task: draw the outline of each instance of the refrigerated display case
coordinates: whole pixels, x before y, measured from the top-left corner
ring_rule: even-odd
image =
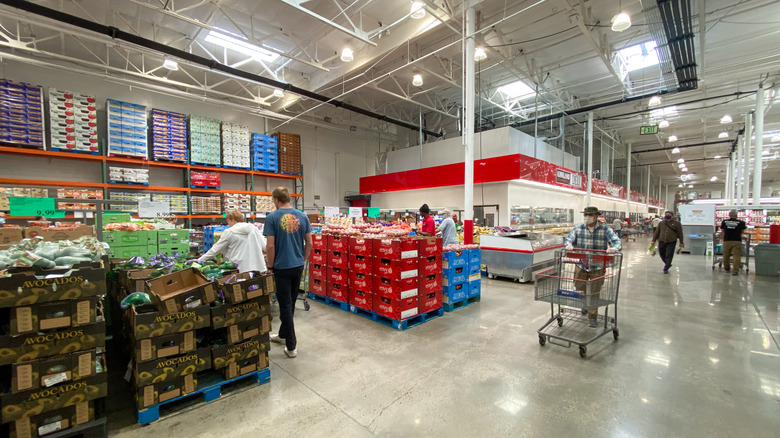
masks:
[[[563,247],[564,236],[540,231],[519,230],[510,232],[483,235],[480,239],[480,245],[482,256],[482,262],[490,278],[497,276],[511,278],[521,282],[528,282],[533,280],[533,273],[550,266],[553,260],[555,250]]]

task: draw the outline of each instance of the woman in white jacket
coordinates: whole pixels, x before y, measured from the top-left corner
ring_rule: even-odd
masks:
[[[226,260],[237,263],[239,272],[258,271],[263,272],[267,270],[264,255],[266,247],[266,240],[262,233],[253,224],[245,223],[243,214],[238,210],[232,210],[226,215],[229,228],[222,232],[221,238],[216,242],[208,252],[199,258],[197,262],[203,262],[214,259],[216,255],[222,253]]]

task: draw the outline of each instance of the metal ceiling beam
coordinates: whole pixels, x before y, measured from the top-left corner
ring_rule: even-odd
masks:
[[[344,33],[365,43],[373,46],[377,46],[377,44],[369,39],[369,34],[353,25],[353,29],[351,30],[334,22],[300,5],[306,1],[298,0],[280,0],[281,2],[286,4],[305,14],[310,16]],[[351,24],[351,20],[348,20]]]
[[[378,83],[372,83],[369,88],[383,93],[393,97],[400,100],[412,103],[433,112],[457,119],[460,117],[456,114],[451,114],[444,110],[433,107],[413,100],[410,97],[401,95],[384,89],[379,87]]]

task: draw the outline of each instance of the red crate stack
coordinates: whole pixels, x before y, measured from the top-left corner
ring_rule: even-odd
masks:
[[[442,276],[442,256],[443,252],[442,243],[442,239],[437,237],[426,237],[417,239],[418,245],[418,275],[419,273],[418,283],[419,295],[418,306],[420,314],[431,312],[442,307],[443,303],[442,298],[443,289]]]
[[[327,296],[327,277],[328,275],[327,260],[328,236],[321,234],[312,234],[312,252],[309,261],[309,292],[321,296]]]
[[[369,311],[373,311],[374,286],[373,265],[373,246],[374,240],[362,237],[353,236],[349,238],[348,250],[349,252],[348,260],[349,280],[349,303],[354,306]]]
[[[335,235],[327,235],[327,271],[328,275],[327,280],[327,297],[337,301],[347,303],[349,299],[349,236]]]
[[[418,257],[419,247],[416,240],[408,238],[390,239],[375,240],[373,248],[374,260],[373,259],[374,289],[375,293],[373,305],[374,312],[394,320],[403,320],[419,314],[418,268],[419,262]]]
[[[216,172],[211,172],[191,171],[191,180],[190,184],[194,186],[203,187],[221,187],[221,175]]]

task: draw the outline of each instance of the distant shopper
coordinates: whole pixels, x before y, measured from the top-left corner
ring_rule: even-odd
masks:
[[[441,234],[443,241],[443,246],[458,244],[458,238],[456,228],[456,224],[450,216],[451,212],[447,209],[445,209],[441,212],[444,217],[441,223],[437,234]]]
[[[566,251],[572,251],[576,248],[590,250],[605,250],[609,253],[620,251],[622,247],[620,239],[610,227],[598,220],[600,213],[597,207],[586,207],[583,212],[584,216],[584,223],[575,226],[564,240]],[[575,269],[574,277],[576,290],[586,293],[589,280],[593,279],[590,292],[592,297],[598,299],[600,290],[603,285],[606,271],[603,266],[597,267],[588,267],[577,265]],[[588,309],[589,327],[598,327],[598,309]]]
[[[729,210],[729,219],[723,220],[720,227],[723,232],[723,260],[725,271],[730,271],[732,256],[734,259],[734,269],[732,275],[737,276],[741,267],[742,237],[743,232],[747,227],[745,222],[737,218],[738,216],[737,210]]]
[[[668,274],[668,271],[671,266],[675,251],[676,241],[679,240],[681,249],[684,247],[682,226],[672,211],[666,211],[663,219],[655,229],[651,245],[659,241],[658,252],[664,264],[663,274]]]
[[[425,236],[430,236],[434,235],[436,231],[434,219],[430,215],[430,210],[428,204],[424,204],[420,207],[419,212],[423,219],[419,228],[419,234]]]
[[[276,294],[279,305],[281,322],[278,333],[271,335],[271,341],[278,343],[285,343],[285,354],[290,358],[297,358],[297,341],[293,320],[296,300],[298,295],[305,262],[309,257],[312,248],[311,225],[307,216],[290,205],[291,198],[287,188],[278,186],[272,193],[272,199],[277,210],[267,215],[263,233],[268,238],[267,247],[268,266],[273,270],[276,287]]]
[[[252,224],[244,222],[244,215],[238,210],[232,210],[226,215],[229,228],[222,232],[220,239],[214,244],[208,252],[199,258],[197,262],[203,262],[214,259],[217,254],[222,254],[228,261],[235,262],[240,272],[257,271],[263,272],[267,270],[263,254],[266,248],[266,240],[258,228]]]
[[[623,237],[622,229],[623,227],[623,221],[619,218],[615,218],[612,224],[612,227],[619,239]]]
[[[657,229],[662,220],[657,214],[652,220],[651,222],[651,226],[653,230]]]

